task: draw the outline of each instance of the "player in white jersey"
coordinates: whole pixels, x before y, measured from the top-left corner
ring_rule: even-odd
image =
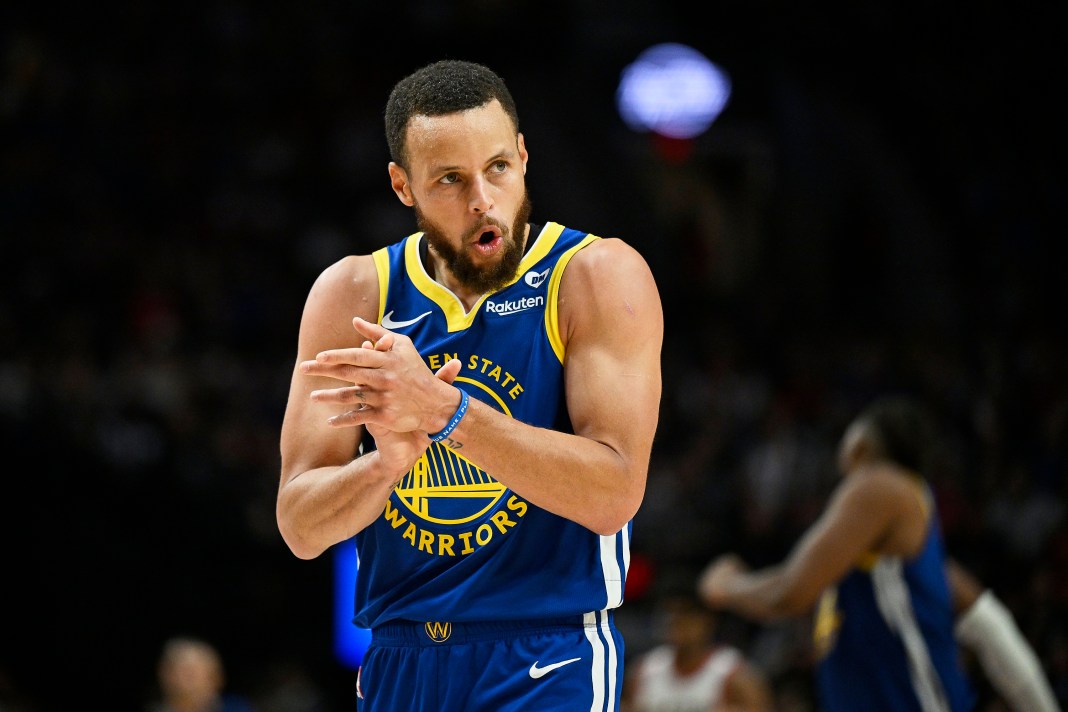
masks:
[[[748,661],[740,649],[715,642],[715,614],[691,596],[679,595],[670,597],[657,607],[663,612],[661,643],[640,655],[629,664],[624,689],[624,712],[770,712],[773,708],[773,693],[761,670]]]

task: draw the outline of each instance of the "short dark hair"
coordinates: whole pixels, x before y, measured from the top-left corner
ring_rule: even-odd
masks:
[[[871,403],[856,418],[868,431],[871,438],[883,457],[903,467],[928,476],[937,461],[938,434],[933,414],[919,401],[912,397],[895,395],[883,397]]]
[[[501,77],[484,65],[463,60],[440,60],[420,68],[402,79],[392,88],[385,109],[385,132],[391,159],[403,167],[407,163],[406,130],[411,118],[418,115],[439,116],[481,107],[496,98],[510,118],[517,133],[519,128],[518,116],[513,97]]]

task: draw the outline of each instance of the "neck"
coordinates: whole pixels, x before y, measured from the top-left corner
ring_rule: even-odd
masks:
[[[424,266],[430,277],[454,294],[468,312],[480,298],[489,291],[494,291],[500,287],[485,291],[477,291],[457,278],[447,266],[447,260],[430,247],[425,237],[421,249]],[[529,244],[531,226],[527,223],[520,238],[520,252],[524,255]]]
[[[675,669],[682,673],[690,673],[700,667],[711,651],[709,646],[681,646],[675,649]]]

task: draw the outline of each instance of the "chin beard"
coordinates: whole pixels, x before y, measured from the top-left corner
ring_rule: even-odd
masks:
[[[424,234],[430,247],[444,260],[446,268],[460,284],[474,292],[482,294],[494,291],[506,285],[514,278],[524,253],[525,244],[524,235],[532,208],[529,196],[525,195],[511,226],[506,226],[492,218],[486,217],[477,225],[462,236],[460,249],[455,248],[442,231],[420,211],[418,205],[414,206],[417,225]],[[489,224],[501,229],[504,243],[498,262],[486,267],[480,267],[473,262],[465,248],[471,238],[485,230]]]

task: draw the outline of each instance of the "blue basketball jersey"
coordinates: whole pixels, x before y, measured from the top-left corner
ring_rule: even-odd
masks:
[[[915,559],[869,555],[834,588],[824,593],[817,610],[814,634],[818,662],[817,679],[822,711],[831,712],[961,712],[974,709],[975,697],[961,665],[953,630],[953,612],[944,568],[945,556],[940,525],[936,514],[931,515],[923,549]],[[924,487],[928,506],[934,511],[930,490]]]
[[[604,536],[527,502],[456,451],[434,442],[392,493],[380,517],[355,537],[359,560],[354,623],[371,629],[392,620],[453,622],[553,618],[614,608],[621,604],[629,559],[630,523],[613,536]],[[549,222],[530,243],[513,283],[481,297],[468,313],[452,293],[430,278],[420,258],[421,232],[374,252],[380,287],[379,321],[387,328],[409,336],[432,371],[456,357],[463,365],[454,385],[511,418],[536,426],[572,432],[566,410],[563,376],[564,347],[558,329],[557,300],[562,275],[572,255],[599,237]]]

